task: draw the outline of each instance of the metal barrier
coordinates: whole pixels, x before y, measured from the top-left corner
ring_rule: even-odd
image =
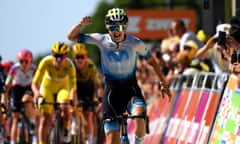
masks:
[[[170,88],[173,98],[169,103],[167,99],[159,98],[154,101],[154,106],[150,106],[148,110],[150,122],[150,134],[145,137],[144,144],[154,144],[158,143],[163,144],[181,144],[186,143],[191,144],[195,143],[199,144],[208,143],[210,140],[211,130],[214,130],[213,126],[217,111],[221,100],[221,96],[228,78],[228,74],[202,73],[195,73],[197,74],[185,75],[180,75],[171,83]]]

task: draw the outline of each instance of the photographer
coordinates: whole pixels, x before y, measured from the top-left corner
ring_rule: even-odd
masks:
[[[239,74],[240,70],[240,64],[239,66],[240,60],[240,26],[235,24],[233,25],[232,26],[230,30],[230,34],[227,38],[227,44],[230,48],[229,64],[229,68],[230,72],[235,74]]]
[[[228,72],[228,64],[230,60],[230,54],[229,56],[230,51],[228,42],[229,43],[227,39],[229,36],[230,25],[228,24],[221,24],[217,26],[217,33],[208,39],[204,46],[197,50],[195,57],[202,59],[206,59],[210,60],[212,70],[209,70],[216,73]],[[226,32],[226,35],[222,33],[222,32]],[[223,31],[219,33],[219,31]]]

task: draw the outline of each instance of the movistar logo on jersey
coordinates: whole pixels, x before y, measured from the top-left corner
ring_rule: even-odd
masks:
[[[115,61],[119,62],[123,60],[123,59],[128,60],[129,58],[129,53],[128,55],[127,51],[109,51],[107,55],[109,60],[112,61],[114,60]]]

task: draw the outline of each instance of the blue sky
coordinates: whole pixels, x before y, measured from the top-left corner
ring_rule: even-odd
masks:
[[[70,42],[66,37],[67,32],[72,26],[74,24],[80,20],[80,18],[86,15],[92,15],[95,11],[95,9],[100,1],[101,0],[2,0],[0,3],[0,19],[1,17],[0,26],[0,54],[3,58],[3,61],[11,60],[16,61],[16,56],[18,51],[24,48],[30,49],[34,55],[48,53],[51,49],[51,45],[56,41],[64,41],[70,44]]]

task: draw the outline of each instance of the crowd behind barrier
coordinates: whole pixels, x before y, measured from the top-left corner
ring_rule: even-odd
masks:
[[[219,74],[208,72],[209,73],[203,72],[187,75],[180,75],[173,80],[170,87],[173,98],[171,102],[168,102],[167,98],[157,97],[148,106],[148,113],[150,124],[150,133],[145,137],[144,144],[176,144],[174,143],[182,144],[186,143],[190,144],[194,144],[239,143],[240,141],[240,90],[237,86],[237,78],[234,74],[223,73]],[[133,143],[134,131],[133,133],[134,126],[133,122],[129,119],[129,127],[128,125],[129,137]]]

